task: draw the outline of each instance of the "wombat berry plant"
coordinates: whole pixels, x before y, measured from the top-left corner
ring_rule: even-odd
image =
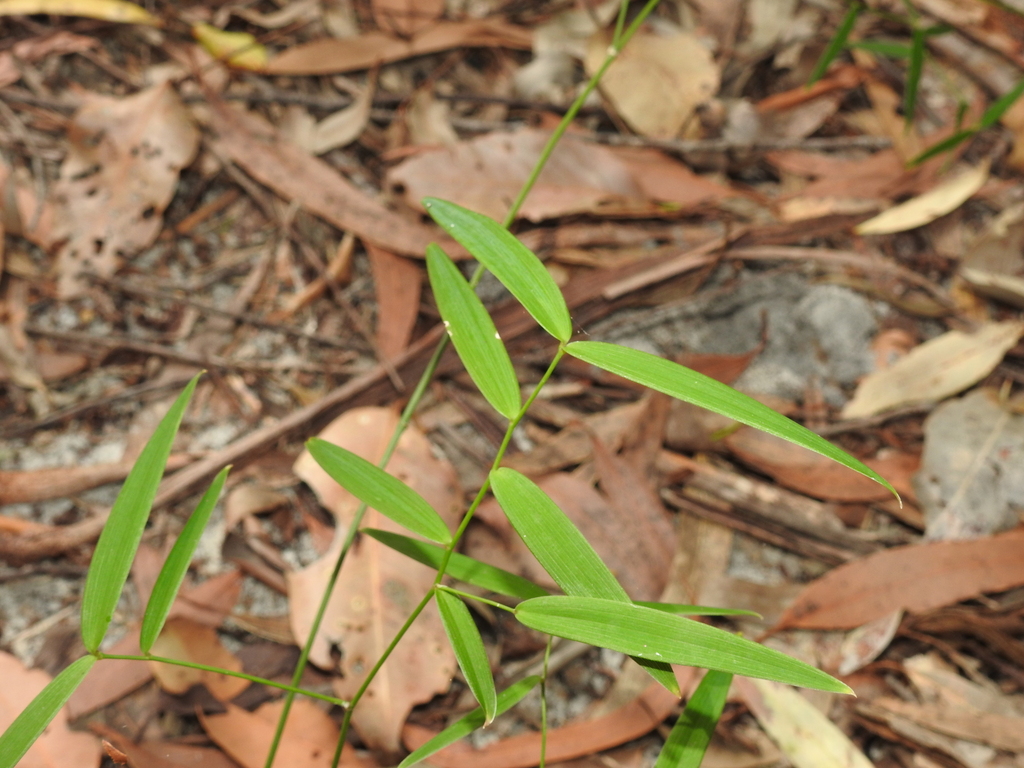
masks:
[[[430,283],[447,332],[415,390],[379,466],[322,439],[310,439],[307,449],[322,468],[363,503],[348,533],[333,572],[332,586],[359,531],[436,570],[435,580],[350,702],[300,688],[298,684],[330,595],[327,589],[290,686],[233,671],[151,655],[230,467],[214,478],[168,555],[144,612],[139,656],[109,656],[101,648],[139,544],[174,440],[199,376],[187,385],[154,433],[125,482],[97,544],[84,587],[80,630],[87,653],[54,678],[0,737],[0,768],[13,768],[54,717],[96,662],[112,658],[131,658],[210,670],[283,690],[286,704],[266,764],[271,767],[293,696],[304,695],[337,705],[345,712],[333,764],[338,763],[354,709],[392,650],[430,601],[434,600],[465,680],[480,706],[410,754],[400,766],[411,766],[501,715],[538,685],[544,693],[544,676],[532,676],[497,692],[482,640],[464,600],[481,600],[537,631],[629,654],[661,685],[680,696],[671,663],[710,669],[674,726],[655,767],[698,766],[721,711],[734,673],[845,694],[850,688],[823,672],[787,655],[687,617],[744,613],[700,606],[633,602],[579,530],[535,482],[501,464],[514,430],[566,354],[668,395],[693,403],[820,453],[894,490],[879,474],[814,433],[747,396],[701,374],[651,354],[608,343],[572,340],[573,327],[565,299],[540,260],[507,230],[552,149],[600,77],[658,1],[651,0],[627,28],[624,0],[608,57],[556,130],[503,225],[443,199],[424,200],[429,215],[480,263],[469,282],[439,246],[431,244],[425,256]],[[422,496],[382,469],[411,417],[449,339],[482,396],[509,423],[489,475],[453,533]],[[524,401],[509,355],[473,286],[488,269],[559,346],[545,373]],[[486,494],[492,493],[514,528],[562,592],[555,595],[528,580],[458,553],[456,546]],[[365,508],[372,507],[409,531],[410,536],[359,527]],[[502,596],[515,607],[462,592],[443,581],[462,582]]]

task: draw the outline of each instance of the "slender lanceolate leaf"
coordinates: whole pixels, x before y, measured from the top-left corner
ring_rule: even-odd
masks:
[[[919,165],[935,156],[950,150],[954,148],[964,141],[976,135],[978,131],[974,128],[957,131],[952,135],[925,150],[910,160],[908,164],[911,167]]]
[[[559,289],[540,260],[506,229],[492,219],[452,203],[435,198],[425,198],[423,204],[429,214],[457,241],[462,245],[501,282],[547,332],[562,342],[568,341],[572,334],[572,326],[567,306]]]
[[[457,741],[484,725],[485,717],[482,709],[478,707],[444,730],[414,751],[399,764],[398,768],[407,768],[416,764]],[[502,714],[523,699],[540,681],[540,676],[530,676],[502,691],[497,698],[497,715]]]
[[[518,575],[458,553],[452,553],[445,575],[492,592],[514,598],[525,599],[548,595],[548,590]],[[361,531],[400,553],[437,570],[441,565],[445,550],[439,546],[384,530],[366,528]]]
[[[632,656],[762,678],[799,686],[841,693],[852,693],[847,686],[824,672],[784,654],[722,630],[693,620],[629,603],[596,598],[561,596],[528,599],[517,606],[515,613],[520,622],[539,631],[622,652]]]
[[[849,44],[849,48],[854,48],[866,51],[873,54],[885,56],[892,58],[909,58],[911,47],[905,44],[892,41],[880,40],[863,40]]]
[[[490,665],[482,639],[478,629],[462,599],[443,588],[438,588],[435,595],[443,625],[467,684],[482,708],[485,717],[484,725],[489,724],[497,714],[497,697]]]
[[[162,628],[187,571],[193,554],[221,492],[231,467],[229,466],[221,470],[205,493],[175,542],[154,585],[143,619],[140,635],[140,647],[143,653],[149,653]]]
[[[81,621],[81,634],[86,649],[92,654],[98,650],[111,620],[143,533],[176,434],[185,410],[201,374],[196,374],[161,421],[129,473],[115,502],[96,546],[83,590]]]
[[[822,437],[748,396],[709,377],[658,356],[619,345],[601,342],[574,342],[566,346],[566,351],[573,356],[648,387],[723,415],[745,424],[777,436],[821,454],[862,474],[883,485],[899,498],[893,486],[879,474]]]
[[[918,88],[922,74],[925,51],[925,32],[921,30],[914,30],[912,34],[910,54],[908,63],[904,94],[904,119],[907,126],[912,123],[916,106]]]
[[[0,768],[14,768],[31,746],[36,741],[67,701],[96,661],[96,657],[90,655],[78,659],[54,678],[46,686],[17,717],[0,737]]]
[[[435,244],[431,243],[426,250],[428,275],[437,304],[449,336],[473,381],[486,399],[501,414],[510,420],[516,416],[522,405],[519,384],[508,353],[487,310],[449,257]]]
[[[660,611],[682,615],[701,616],[743,616],[761,618],[760,614],[748,610],[723,608],[685,604],[644,601],[634,601],[634,604]]]
[[[844,48],[858,16],[863,9],[863,5],[859,2],[853,2],[848,9],[835,34],[817,62],[808,80],[809,86],[821,78],[825,73],[828,67]]]
[[[728,673],[712,670],[707,673],[694,693],[670,733],[654,767],[659,768],[699,768],[717,723],[724,707],[733,675]]]
[[[1021,80],[1009,91],[990,105],[981,118],[979,125],[980,129],[984,129],[992,126],[998,121],[1021,95],[1024,91],[1024,80]]]
[[[534,483],[523,475],[509,468],[499,468],[490,474],[492,490],[500,505],[515,529],[542,566],[567,595],[602,598],[630,603],[629,596],[580,531],[557,505]],[[652,658],[635,658],[652,677],[676,695],[681,694],[675,676],[668,664]]]
[[[333,479],[366,504],[402,526],[432,541],[448,545],[452,540],[452,534],[437,512],[418,493],[396,478],[368,461],[349,451],[319,438],[313,438],[307,442],[307,448],[315,460]]]

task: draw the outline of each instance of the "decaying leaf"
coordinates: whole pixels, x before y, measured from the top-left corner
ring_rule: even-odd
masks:
[[[943,180],[934,189],[885,211],[877,216],[858,225],[855,230],[858,234],[865,235],[887,234],[904,231],[922,226],[955,210],[979,190],[988,178],[989,172],[989,163],[985,162]]]
[[[380,29],[395,33],[401,37],[409,37],[432,25],[443,14],[445,7],[445,0],[373,0],[371,4],[375,22]]]
[[[215,630],[184,618],[169,618],[152,648],[152,655],[208,665],[238,672],[242,671],[242,662],[222,645]],[[227,701],[235,697],[249,686],[249,682],[243,679],[209,671],[155,662],[150,662],[152,673],[164,690],[181,695],[194,685],[203,684],[219,701]]]
[[[159,26],[160,20],[141,7],[125,0],[5,0],[0,5],[0,16],[46,14],[77,16],[119,23]]]
[[[711,54],[695,34],[688,32],[667,36],[641,31],[633,37],[604,75],[600,87],[627,123],[640,134],[659,139],[671,139],[678,135],[699,105],[710,99],[718,90],[720,74]],[[588,73],[593,74],[605,59],[611,39],[610,31],[604,31],[592,37],[588,45],[585,63]]]
[[[381,354],[389,358],[397,357],[408,346],[419,312],[419,305],[423,276],[422,268],[410,260],[393,254],[368,243],[366,248],[374,281],[378,312],[376,334]]]
[[[372,81],[353,101],[350,105],[331,114],[317,122],[306,109],[298,105],[293,105],[286,111],[284,120],[279,127],[284,137],[311,154],[320,155],[336,148],[346,146],[356,140],[368,125],[375,89]]]
[[[433,581],[433,572],[368,537],[361,537],[349,553],[309,659],[325,669],[337,665],[343,675],[334,685],[341,698],[351,697]],[[433,603],[426,608],[376,678],[354,713],[353,724],[366,744],[393,752],[399,749],[399,733],[411,707],[447,690],[456,662]],[[293,631],[299,642],[304,642],[347,529],[358,506],[357,500],[328,476],[305,452],[296,463],[295,472],[315,490],[321,502],[338,521],[335,542],[324,558],[288,576]],[[453,468],[434,456],[429,442],[416,428],[406,429],[386,469],[422,495],[453,528],[462,501]],[[379,460],[398,417],[392,409],[362,408],[348,411],[329,425],[319,436],[374,462]],[[364,517],[364,526],[408,533],[372,509]],[[332,660],[332,648],[340,652],[340,662]]]
[[[817,629],[851,629],[887,615],[900,608],[912,613],[920,613],[985,593],[1002,591],[1024,584],[1024,559],[1020,556],[1024,543],[1024,529],[1018,528],[996,536],[969,541],[933,542],[887,549],[840,566],[808,585],[779,621],[778,627]]]
[[[223,61],[236,68],[259,71],[265,68],[268,57],[267,49],[250,33],[226,31],[205,23],[198,23],[192,26],[192,35],[214,59]]]
[[[1009,207],[998,215],[972,244],[961,260],[960,275],[978,292],[1024,309],[1024,205],[1017,204]]]
[[[806,698],[794,689],[771,681],[741,677],[737,677],[733,683],[762,727],[796,768],[872,768],[873,764],[832,721]]]
[[[58,254],[59,294],[66,299],[82,291],[81,272],[91,272],[110,277],[124,258],[131,258],[154,241],[162,225],[162,214],[174,194],[180,170],[193,161],[200,137],[188,113],[170,84],[163,84],[122,99],[88,92],[84,94],[84,104],[76,113],[69,128],[70,149],[54,189],[58,211],[54,225],[55,239],[67,239]]]
[[[41,736],[18,763],[18,768],[64,768],[69,765],[78,768],[98,768],[101,760],[100,741],[90,734],[72,731],[68,728],[66,714],[58,714]],[[50,681],[49,676],[42,670],[27,670],[16,657],[4,652],[0,652],[0,715],[0,732],[4,731]]]
[[[873,415],[904,404],[939,400],[959,392],[984,378],[998,365],[1007,351],[1013,347],[1024,333],[1024,321],[1008,321],[984,325],[973,333],[950,331],[915,348],[889,368],[869,375],[862,380],[854,396],[842,411],[842,418],[859,418]]]

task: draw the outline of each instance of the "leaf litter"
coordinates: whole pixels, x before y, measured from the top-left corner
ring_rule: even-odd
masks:
[[[963,30],[932,36],[910,124],[902,108],[906,61],[846,50],[810,90],[806,77],[838,18],[820,5],[735,1],[659,9],[590,100],[521,213],[516,233],[545,259],[571,299],[575,328],[596,337],[609,314],[632,346],[714,368],[866,460],[923,509],[899,510],[861,479],[779,442],[677,405],[664,418],[640,402],[634,386],[567,365],[533,409],[506,463],[530,472],[584,529],[632,593],[759,608],[769,620],[736,625],[754,637],[772,624],[850,630],[831,662],[863,687],[848,739],[833,745],[845,765],[871,743],[884,760],[943,756],[970,765],[997,765],[1016,750],[1018,606],[1014,570],[1020,363],[1017,170],[1019,105],[1001,116],[1016,146],[1006,158],[990,130],[915,169],[902,164],[962,126],[978,126],[988,105],[1020,81],[1005,8],[916,2],[919,11]],[[343,409],[393,400],[364,344],[369,338],[411,385],[436,316],[414,261],[438,234],[420,215],[419,198],[435,194],[502,218],[565,104],[606,47],[616,3],[590,9],[547,6],[470,18],[436,4],[375,0],[355,16],[347,3],[254,4],[153,17],[131,3],[18,1],[3,13],[56,13],[121,23],[110,36],[84,24],[0,18],[11,45],[0,53],[5,154],[0,171],[0,220],[6,233],[0,303],[7,371],[0,424],[49,424],[4,441],[0,455],[8,495],[1,519],[6,546],[43,534],[79,569],[92,525],[120,471],[112,454],[78,460],[142,404],[117,392],[158,383],[182,347],[217,372],[175,450],[183,462],[223,449],[241,466],[262,455],[276,420],[335,397],[332,413],[291,426],[282,476],[249,476],[233,492],[229,526],[215,522],[192,568],[205,579],[180,599],[167,637],[184,653],[220,653],[247,629],[292,642],[274,623],[300,631],[355,504],[334,488],[317,504],[286,469],[305,438]],[[68,709],[149,722],[140,745],[104,735],[134,763],[163,767],[230,754],[242,765],[261,765],[274,715],[251,688],[224,708],[201,701],[203,738],[189,708],[192,758],[159,727],[159,706],[187,707],[196,691],[154,702],[148,666],[110,661],[93,670]],[[823,275],[872,300],[872,330],[851,349],[880,361],[861,384],[825,366],[814,380],[783,364],[769,341],[803,338],[801,315],[762,312],[738,286],[751,273],[771,292],[774,270],[791,270],[798,249],[805,278]],[[549,686],[551,710],[563,725],[550,732],[550,758],[568,760],[650,733],[676,704],[647,701],[604,654],[560,662]],[[356,718],[362,743],[389,751],[416,743],[461,709],[451,661],[422,661],[445,643],[439,624],[393,661],[398,676],[424,682]],[[491,416],[446,361],[444,386],[430,392],[433,415],[402,461],[434,484],[457,486],[442,452],[470,487],[493,454]],[[388,622],[402,596],[418,598],[430,580],[361,537],[341,594],[360,597]],[[530,765],[538,746],[526,702],[474,742],[435,756],[439,764]],[[0,642],[53,672],[69,662],[59,612],[13,613],[0,600]],[[339,629],[356,610],[341,597],[314,654],[340,696],[372,653]],[[487,505],[467,535],[467,551],[544,581]],[[806,759],[751,698],[750,708],[779,747],[742,714],[720,729],[750,746],[744,763],[780,754]],[[285,752],[300,766],[332,752],[336,718],[300,703],[303,721],[328,726],[286,736]],[[537,648],[495,623],[496,669]],[[519,381],[531,381],[541,343],[528,333],[514,337]],[[4,575],[6,593],[34,605],[33,581],[76,577]],[[807,722],[806,703],[772,698],[775,721]],[[246,317],[304,327],[307,341],[291,343]],[[218,326],[188,299],[248,312]],[[917,690],[917,702],[889,686],[882,669],[902,670]],[[179,520],[161,502],[151,532],[162,543]],[[853,323],[840,301],[814,321],[839,330]],[[8,458],[48,451],[59,477]],[[612,718],[571,719],[601,698],[618,708]],[[361,437],[378,457],[392,414]],[[364,317],[357,333],[334,303],[341,295]],[[446,515],[462,506],[461,494],[434,487]],[[856,34],[895,33],[866,12]],[[116,286],[127,282],[164,293],[146,302]],[[229,569],[237,540],[244,542],[246,577]],[[308,341],[312,335],[346,347],[336,359]],[[126,634],[111,652],[134,650],[129,594]],[[44,423],[33,408],[43,396],[58,420]],[[922,313],[914,293],[924,288],[939,310]],[[786,395],[756,390],[768,380],[787,383]],[[939,670],[930,643],[959,667]],[[67,436],[82,441],[76,453],[60,448]]]

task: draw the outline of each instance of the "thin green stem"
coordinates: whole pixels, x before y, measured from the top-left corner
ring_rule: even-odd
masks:
[[[324,701],[343,708],[348,708],[349,702],[344,700],[291,685],[284,684],[260,677],[245,673],[193,662],[151,655],[133,655],[111,654],[96,652],[96,659],[148,661],[211,672],[241,679],[289,692],[293,696],[297,694]]]
[[[476,595],[462,591],[443,585],[438,585],[435,589],[443,590],[452,594],[459,596],[464,599],[471,600],[483,603],[507,612],[514,613],[515,609],[492,600]]]
[[[549,636],[546,644],[540,686],[541,708],[541,740],[540,749],[539,768],[545,768],[547,739],[547,708],[546,691],[550,657],[554,636]]]

